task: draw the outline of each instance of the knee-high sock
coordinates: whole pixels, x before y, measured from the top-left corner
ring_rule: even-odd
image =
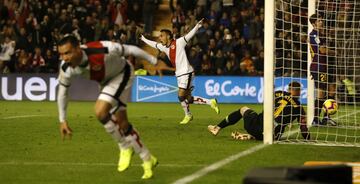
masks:
[[[203,104],[210,105],[211,104],[209,99],[204,98],[199,96],[195,96],[191,97],[193,98],[193,103],[196,104]]]
[[[150,160],[151,156],[150,152],[145,145],[141,142],[140,137],[140,136],[136,130],[131,126],[133,125],[129,125],[129,129],[125,132],[125,138],[126,142],[129,142],[131,147],[134,149],[135,153],[139,154],[140,158],[144,161],[146,161]]]
[[[105,129],[107,133],[109,133],[112,137],[119,145],[120,149],[126,149],[131,145],[125,140],[125,136],[121,133],[119,129],[119,125],[116,124],[114,119],[110,119],[104,126]]]
[[[230,114],[217,125],[218,126],[221,128],[224,128],[228,126],[233,125],[239,121],[242,117],[242,116],[240,112],[240,110],[237,110],[235,111]]]
[[[181,101],[180,102],[180,103],[184,111],[185,115],[191,115],[190,108],[189,107],[189,103],[185,100]]]

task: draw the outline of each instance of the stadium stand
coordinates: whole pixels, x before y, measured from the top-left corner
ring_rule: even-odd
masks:
[[[187,49],[190,59],[198,75],[261,75],[263,71],[263,34],[264,6],[263,1],[251,0],[238,1],[226,0],[205,0],[187,1],[183,0],[162,2],[158,0],[71,0],[62,1],[56,0],[33,1],[25,0],[0,0],[0,43],[4,45],[6,36],[16,46],[10,60],[1,62],[2,67],[0,72],[4,73],[25,72],[38,72],[53,73],[57,71],[56,59],[57,59],[56,43],[64,34],[69,33],[75,34],[83,43],[96,40],[111,40],[123,43],[140,45],[138,34],[143,34],[155,37],[157,32],[153,32],[158,20],[152,16],[159,17],[163,11],[159,11],[159,5],[165,3],[172,13],[169,24],[176,37],[184,34],[195,25],[196,21],[204,17],[206,21],[196,36],[188,45]],[[42,69],[38,67],[40,61]],[[163,74],[172,74],[168,72]],[[142,65],[138,67],[146,67]]]

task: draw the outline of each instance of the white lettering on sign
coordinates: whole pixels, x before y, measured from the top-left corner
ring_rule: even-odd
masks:
[[[38,77],[33,77],[26,81],[24,88],[25,95],[30,99],[36,101],[46,100],[46,94],[47,88],[46,84],[44,80]],[[32,93],[35,92],[42,92],[38,94],[36,94]]]
[[[215,80],[210,79],[205,82],[205,87],[207,95],[212,96],[218,96],[223,95],[227,97],[232,96],[245,96],[256,97],[257,93],[257,87],[248,83],[245,83],[245,87],[243,87],[243,88],[237,85],[232,85],[232,81],[230,80],[226,80],[223,82],[221,83],[213,81]]]
[[[56,94],[57,90],[56,89],[59,83],[57,78],[50,78],[50,82],[49,93],[49,100],[51,101],[55,101],[56,99]]]
[[[215,83],[214,80],[210,79],[211,80],[207,80],[205,83],[205,87],[207,95],[212,96],[220,96],[220,85],[219,83]]]
[[[2,77],[1,84],[1,93],[4,99],[7,100],[22,100],[22,78],[18,77],[16,79],[16,89],[14,94],[9,94],[8,86],[8,78],[6,77]]]
[[[156,85],[151,86],[143,85],[139,85],[138,88],[139,91],[151,91],[155,93],[159,93],[166,92],[170,90],[170,88],[165,86],[160,86],[160,87]]]
[[[26,99],[34,101],[39,101],[46,100],[55,101],[56,99],[56,89],[58,85],[58,81],[56,77],[45,78],[37,77],[33,77],[26,79],[22,77],[16,77],[16,80],[15,89],[9,89],[9,78],[5,76],[1,78],[1,95],[4,100],[24,100]],[[9,91],[15,91],[11,94],[9,94]],[[46,80],[50,80],[47,84]]]

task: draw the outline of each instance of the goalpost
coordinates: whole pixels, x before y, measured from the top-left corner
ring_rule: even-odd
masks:
[[[356,107],[360,100],[358,93],[360,85],[360,1],[354,0],[310,0],[306,1],[300,0],[277,0],[273,1],[265,1],[265,36],[264,44],[265,48],[264,79],[264,90],[269,93],[264,93],[264,144],[281,143],[326,145],[329,146],[360,146],[360,107]],[[314,81],[310,74],[310,65],[312,61],[312,57],[310,52],[309,35],[313,28],[308,20],[308,18],[315,13],[323,20],[323,29],[319,36],[325,39],[327,48],[335,52],[335,56],[327,55],[328,67],[332,68],[331,72],[336,80],[332,84],[336,86],[335,95],[335,99],[340,107],[336,114],[330,117],[337,122],[337,126],[325,125],[312,125],[314,114],[314,101],[317,95],[317,90],[314,86]],[[300,100],[302,104],[306,106],[307,116],[307,124],[311,137],[311,141],[304,141],[301,135],[298,122],[288,125],[285,132],[280,140],[273,140],[274,118],[274,93],[269,92],[279,90],[287,90],[287,84],[292,81],[299,81],[303,87]],[[317,117],[321,120],[324,113]]]

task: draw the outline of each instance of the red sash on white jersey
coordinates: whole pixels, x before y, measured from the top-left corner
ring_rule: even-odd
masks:
[[[173,67],[176,68],[176,40],[174,40],[170,43],[169,56],[169,57]]]
[[[90,79],[93,80],[100,82],[104,79],[105,75],[105,63],[104,61],[105,53],[98,52],[96,53],[87,53],[90,66]],[[92,48],[104,48],[104,46],[98,41],[96,42],[91,42],[86,44],[87,48],[91,49]]]

